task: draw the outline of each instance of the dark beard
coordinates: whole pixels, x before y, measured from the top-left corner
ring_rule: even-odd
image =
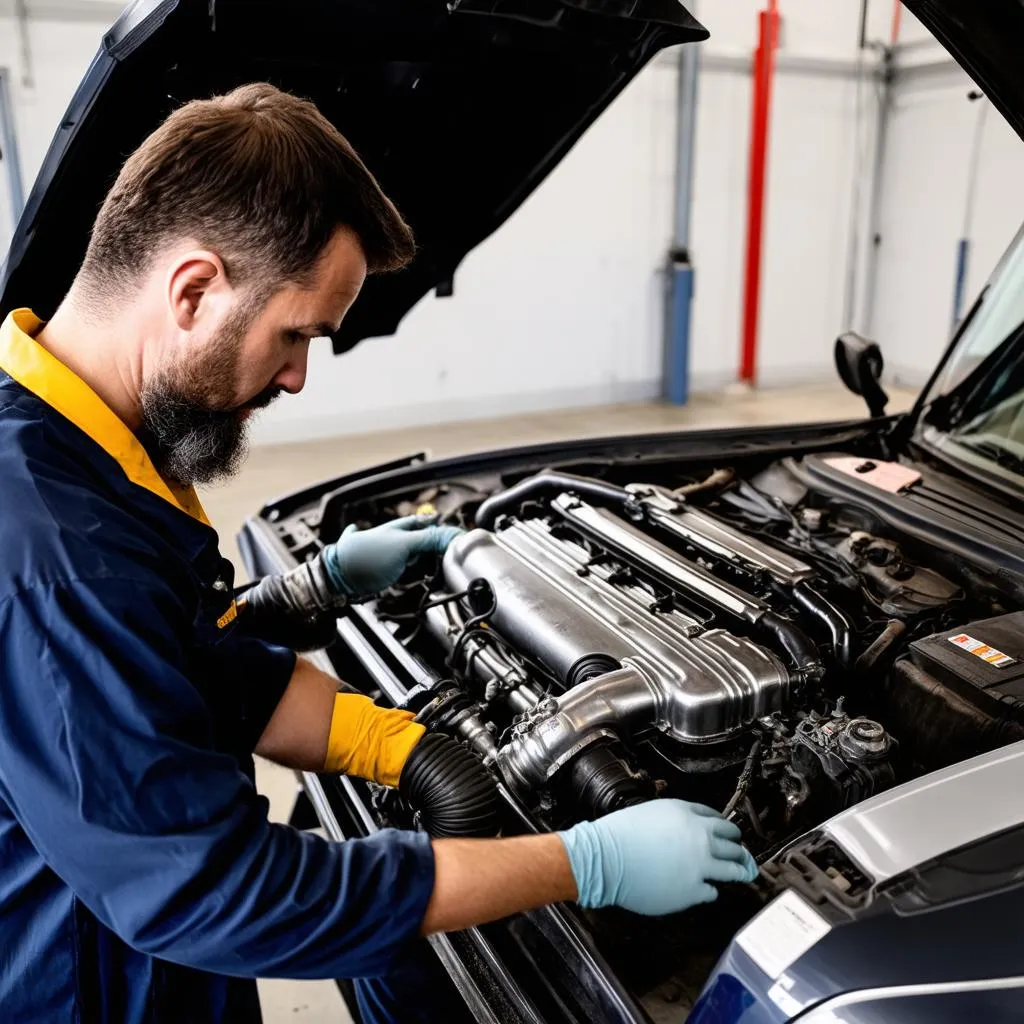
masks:
[[[144,386],[141,394],[142,416],[141,440],[160,474],[182,484],[209,483],[236,473],[248,450],[247,422],[238,415],[243,409],[258,409],[270,404],[283,390],[272,385],[241,407],[226,408],[233,396],[242,354],[242,343],[256,310],[241,308],[230,316],[216,339],[203,354],[165,369]]]

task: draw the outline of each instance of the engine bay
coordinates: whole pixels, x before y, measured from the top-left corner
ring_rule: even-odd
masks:
[[[551,830],[663,795],[701,802],[735,821],[760,864],[836,813],[903,781],[1024,736],[1024,641],[1020,640],[1021,576],[943,543],[935,514],[901,530],[884,510],[927,484],[922,467],[840,452],[698,468],[617,463],[590,474],[551,469],[514,476],[466,475],[340,503],[330,495],[277,529],[307,558],[352,522],[361,527],[417,512],[465,529],[441,559],[422,559],[385,595],[350,608],[348,630],[406,681],[399,695],[369,683],[372,695],[408,708],[429,728],[460,740],[491,774],[502,798],[501,831]],[[755,885],[720,899],[713,929],[700,908],[654,925],[615,911],[585,915],[601,949],[638,991],[661,994],[646,1006],[655,1019],[667,985],[688,986],[679,967],[685,953],[697,985],[730,934],[764,902]],[[397,791],[368,786],[377,825],[424,826]],[[830,882],[844,892],[860,883],[854,864],[828,866]]]

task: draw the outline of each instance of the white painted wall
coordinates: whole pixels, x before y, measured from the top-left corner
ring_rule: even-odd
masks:
[[[367,341],[342,358],[333,358],[325,341],[313,352],[307,388],[299,400],[278,402],[256,423],[254,437],[269,440],[415,423],[648,398],[657,393],[660,377],[662,285],[661,270],[672,229],[673,131],[675,73],[667,64],[642,75],[581,141],[551,177],[498,232],[471,254],[456,275],[453,299],[426,298],[407,317],[395,337]]]
[[[314,353],[307,392],[297,401],[280,401],[255,425],[256,440],[278,440],[425,422],[656,397],[660,390],[665,256],[672,232],[676,77],[674,57],[667,55],[644,72],[509,223],[469,257],[457,275],[454,299],[425,298],[406,319],[395,338],[369,341],[339,360],[330,356],[326,346]],[[856,161],[856,86],[852,77],[792,70],[786,59],[815,58],[852,62],[856,56],[860,4],[856,1],[783,0],[782,49],[776,87],[767,203],[759,378],[765,385],[832,377],[832,341],[841,329],[846,258]],[[701,78],[692,248],[697,268],[691,375],[695,391],[716,389],[735,378],[739,352],[744,259],[751,80],[746,70],[722,66],[722,57],[749,57],[756,40],[758,0],[704,0],[698,13],[713,32]],[[889,11],[874,3],[869,35],[881,39],[888,31]]]
[[[0,65],[10,71],[23,180],[27,194],[59,123],[75,90],[99,47],[107,23],[89,15],[90,3],[83,0],[81,17],[74,18],[31,18],[28,24],[28,49],[30,60],[26,70],[19,33],[14,18],[4,14],[4,4],[0,1]],[[8,236],[5,232],[0,238],[0,243],[6,244]]]
[[[366,342],[344,358],[332,357],[325,343],[313,354],[308,388],[301,398],[279,402],[256,426],[257,441],[277,441],[404,424],[655,397],[660,390],[664,262],[672,231],[676,75],[673,57],[661,58],[639,77],[515,217],[465,261],[456,278],[454,299],[425,298],[407,318],[396,337]],[[857,137],[855,81],[848,75],[809,73],[791,64],[809,58],[849,64],[855,59],[860,0],[782,0],[783,29],[774,103],[767,201],[760,354],[761,380],[765,385],[831,376],[831,342],[840,329],[857,152],[870,145],[870,130]],[[761,0],[701,0],[699,14],[712,30],[701,80],[692,247],[698,272],[694,315],[692,372],[695,389],[712,389],[734,379],[740,345],[751,83],[747,69],[723,65],[722,57],[750,57]],[[59,117],[98,44],[105,24],[82,13],[78,21],[33,19],[30,31],[35,86],[21,87],[18,45],[13,20],[0,18],[0,63],[13,69],[24,177],[31,183]],[[869,36],[882,39],[888,33],[889,5],[874,0]]]
[[[843,324],[844,293],[855,179],[858,171],[855,125],[857,86],[852,78],[838,75],[822,76],[786,70],[781,64],[774,88],[766,196],[757,380],[765,386],[826,378],[832,375],[832,343]],[[698,274],[693,326],[692,372],[695,390],[713,390],[735,379],[740,344],[746,240],[748,157],[751,82],[745,73],[708,71],[702,76],[695,189],[693,252]],[[865,126],[870,144],[875,121],[867,117]]]
[[[870,329],[881,343],[891,375],[900,382],[922,384],[948,341],[951,331],[957,244],[965,229],[970,156],[983,101],[971,102],[967,97],[974,84],[955,66],[941,73],[911,73],[896,86],[883,184],[882,233],[874,316]],[[968,236],[971,243],[964,306],[966,312],[1024,218],[1024,145],[994,108],[984,114],[975,198]],[[942,50],[929,49],[927,61],[943,59]],[[912,59],[920,64],[926,60],[916,50]]]

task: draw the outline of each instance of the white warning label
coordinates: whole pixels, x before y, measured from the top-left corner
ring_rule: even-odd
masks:
[[[737,936],[737,943],[770,978],[777,979],[785,970],[831,930],[831,925],[793,890],[788,890],[756,916]]]
[[[1016,664],[1016,659],[1012,658],[1000,651],[981,641],[966,634],[962,633],[949,638],[949,642],[981,659],[994,667],[1001,668]]]

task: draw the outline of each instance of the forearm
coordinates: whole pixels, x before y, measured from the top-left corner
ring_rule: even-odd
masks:
[[[424,935],[466,928],[554,902],[576,899],[577,889],[565,846],[555,833],[502,839],[447,839],[433,841],[435,869],[434,887],[421,930]]]
[[[372,780],[386,785],[397,786],[404,762],[424,734],[424,727],[414,722],[411,712],[378,707],[365,696],[354,693],[337,693],[337,680],[300,658],[287,688],[256,747],[256,753],[287,767],[305,771],[342,773]]]
[[[300,657],[288,686],[256,747],[256,753],[286,767],[304,771],[323,771],[327,754],[334,702],[337,691],[337,681]]]

